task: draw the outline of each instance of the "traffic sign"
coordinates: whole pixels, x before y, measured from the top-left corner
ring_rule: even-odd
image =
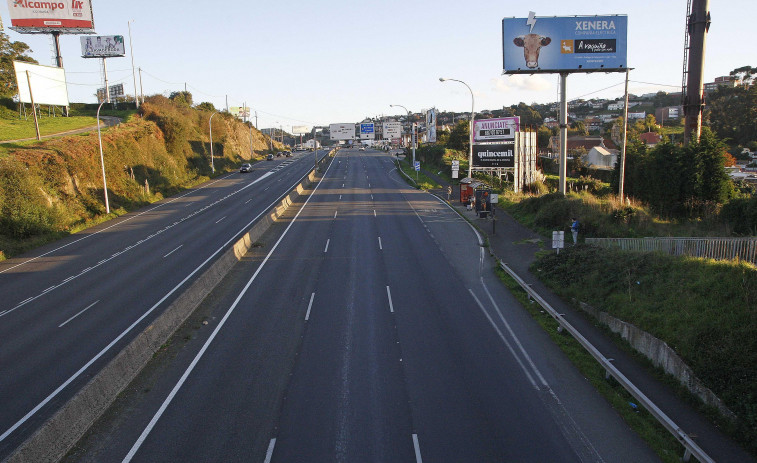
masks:
[[[414,163],[414,167],[415,171],[419,171],[420,169],[420,161],[415,161]]]

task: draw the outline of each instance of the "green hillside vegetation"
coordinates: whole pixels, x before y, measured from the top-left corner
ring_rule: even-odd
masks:
[[[695,373],[738,417],[736,424],[720,420],[722,425],[752,453],[757,455],[757,335],[757,270],[750,264],[731,262],[720,262],[704,259],[675,257],[656,253],[635,253],[581,245],[567,248],[558,254],[545,251],[531,267],[534,272],[565,300],[582,301],[636,326],[663,340],[679,354]]]
[[[0,258],[6,258],[106,219],[97,132],[88,133],[32,142],[0,145]],[[212,113],[195,109],[161,96],[147,98],[140,114],[132,116],[127,122],[102,131],[103,147],[111,215],[120,215],[211,178],[208,121]],[[268,139],[256,130],[252,130],[254,156],[250,152],[250,127],[223,112],[213,117],[213,137],[216,175],[236,169],[242,161],[258,161],[268,150]],[[280,144],[274,142],[274,149],[284,149]]]

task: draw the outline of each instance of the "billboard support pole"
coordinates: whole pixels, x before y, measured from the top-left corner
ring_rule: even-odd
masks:
[[[108,103],[110,103],[110,94],[108,86],[108,81],[107,68],[106,59],[104,56],[102,59],[103,70],[104,72],[104,82],[105,90],[104,88],[105,94],[104,101]]]
[[[625,165],[627,141],[628,111],[628,94],[629,68],[626,69],[625,86],[624,109],[623,143],[622,146],[620,163],[619,184],[619,191],[618,195],[621,202],[622,203],[624,199],[624,183]]]
[[[60,44],[59,40],[60,32],[56,31],[52,33],[56,57],[56,66],[60,68],[63,68],[62,57],[60,50]]]
[[[41,140],[41,137],[36,110],[34,102],[32,87],[30,80],[30,75],[27,69],[26,73],[29,90],[30,98],[32,107],[32,111],[34,116],[35,128],[36,132],[37,140]]]
[[[560,75],[560,142],[559,165],[559,192],[565,195],[566,191],[567,155],[567,100],[566,81],[568,73],[563,71]]]
[[[104,195],[106,210],[107,215],[110,213],[108,196],[106,178],[103,153],[101,133],[99,116],[101,107],[106,102],[102,101],[98,107],[96,119],[97,119],[98,133],[99,149],[100,155],[103,180]]]

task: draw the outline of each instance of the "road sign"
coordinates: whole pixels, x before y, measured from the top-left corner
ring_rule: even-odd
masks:
[[[415,161],[414,164],[414,168],[416,172],[420,170],[420,161]]]
[[[494,193],[493,192],[490,196],[490,203],[493,204],[494,204],[498,203],[498,194]]]
[[[552,234],[552,248],[557,249],[565,248],[564,247],[564,231],[553,231]]]
[[[459,160],[453,160],[451,163],[452,170],[459,170],[459,166],[460,162]]]

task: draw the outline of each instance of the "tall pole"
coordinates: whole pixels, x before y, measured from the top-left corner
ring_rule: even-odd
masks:
[[[684,144],[688,144],[691,140],[698,141],[701,134],[701,121],[704,104],[703,95],[703,82],[706,36],[710,23],[709,0],[693,0],[691,14],[688,19],[689,48],[688,67],[688,78],[686,90],[684,139]]]
[[[134,20],[129,20],[127,23],[129,32],[131,60],[133,77],[134,87],[134,91],[136,108],[139,109],[139,101],[137,92],[136,77],[134,62],[133,48],[133,44],[130,25]]]
[[[210,116],[209,121],[209,127],[210,141],[211,161],[211,165],[212,173],[214,173],[215,172],[214,165],[213,142],[212,133],[212,119],[214,115],[218,113],[218,111],[216,111]]]
[[[103,57],[102,60],[103,67],[104,73],[105,96],[104,100],[108,103],[110,103],[110,98],[108,84],[107,66],[105,57]]]
[[[139,71],[139,80],[141,100],[142,100],[141,103],[144,104],[144,96],[142,82],[142,71],[140,66]]]
[[[35,125],[36,134],[37,136],[37,140],[41,140],[41,136],[38,121],[35,104],[34,103],[32,87],[30,79],[30,72],[26,69],[26,73],[32,108]]]
[[[566,82],[568,73],[564,72],[560,74],[560,120],[559,124],[560,130],[560,142],[559,165],[559,192],[565,195],[566,191],[567,156],[567,97]]]
[[[97,119],[98,133],[99,149],[101,161],[102,175],[103,179],[104,197],[106,209],[106,213],[109,214],[110,213],[108,196],[106,178],[104,163],[103,149],[102,144],[100,125],[100,120],[99,118],[100,110],[105,101],[104,101],[99,104],[96,117]]]
[[[626,68],[625,88],[624,109],[623,141],[621,155],[619,181],[619,198],[622,204],[624,198],[624,183],[625,165],[627,141],[628,111],[628,90],[629,74],[630,70]]]
[[[461,80],[456,79],[444,78],[438,79],[442,82],[449,80],[461,83],[467,87],[471,95],[471,114],[469,130],[469,152],[468,177],[472,178],[473,150],[474,133],[475,113],[475,104],[474,95],[469,85]]]
[[[62,57],[60,50],[60,44],[59,40],[60,32],[57,32],[57,31],[52,33],[52,35],[54,40],[54,44],[56,59],[56,66],[60,68],[63,68]]]

